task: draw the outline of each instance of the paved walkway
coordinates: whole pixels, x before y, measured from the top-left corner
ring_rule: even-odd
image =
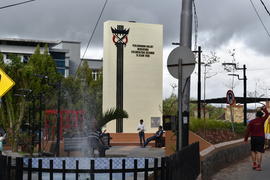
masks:
[[[144,148],[143,148],[139,146],[114,146],[107,150],[106,153],[106,157],[120,156],[123,157],[160,157],[165,156],[165,148],[161,148],[149,147],[148,146]]]
[[[221,170],[211,179],[216,180],[270,180],[270,152],[269,150],[264,153],[263,158],[262,167],[263,171],[256,171],[251,168],[251,162],[250,157],[243,160],[239,162]]]

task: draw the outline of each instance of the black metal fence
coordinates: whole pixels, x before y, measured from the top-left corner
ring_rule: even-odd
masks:
[[[73,179],[90,179],[88,180],[101,179],[100,174],[103,178],[112,180],[115,179],[120,180],[131,179],[138,180],[136,179],[153,180],[172,180],[176,179],[183,180],[195,180],[200,172],[199,143],[195,143],[172,155],[167,157],[151,159],[147,158],[143,159],[144,163],[138,163],[139,159],[133,158],[131,162],[129,157],[129,159],[122,158],[118,168],[114,168],[114,159],[108,159],[108,167],[102,169],[96,168],[96,160],[92,159],[88,161],[88,168],[81,168],[79,160],[75,160],[73,166],[76,168],[68,168],[66,160],[61,160],[61,167],[55,168],[55,161],[52,159],[48,160],[49,164],[44,167],[44,163],[45,159],[37,159],[31,158],[27,159],[21,158],[12,159],[11,157],[4,156],[0,156],[0,174],[1,180],[28,180],[37,179],[39,180],[44,179],[55,180],[62,179],[60,180],[70,179],[71,174]],[[34,166],[34,160],[38,162]],[[130,164],[132,164],[132,168],[130,168]]]

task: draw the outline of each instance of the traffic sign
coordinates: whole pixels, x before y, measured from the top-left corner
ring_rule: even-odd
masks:
[[[172,76],[178,79],[179,71],[179,69],[182,70],[181,75],[182,73],[182,78],[185,79],[189,77],[193,71],[195,67],[195,58],[193,53],[188,47],[182,46],[180,46],[176,48],[172,50],[173,51],[169,54],[167,62],[167,66],[168,70]],[[182,61],[182,68],[179,68],[179,62],[180,58]]]
[[[235,98],[234,94],[232,90],[228,90],[226,96],[226,100],[227,104],[233,105],[234,103],[235,105]]]
[[[0,97],[4,96],[15,84],[15,83],[0,67]]]

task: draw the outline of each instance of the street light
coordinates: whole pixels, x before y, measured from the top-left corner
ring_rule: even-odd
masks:
[[[43,94],[41,91],[39,94],[39,102],[40,100],[39,107],[39,141],[38,152],[41,153],[41,142],[42,138],[41,137],[42,121],[42,98]],[[37,77],[41,79],[41,85],[45,83],[43,82],[46,80],[48,80],[48,76],[39,74],[32,74],[36,77]]]
[[[238,80],[243,80],[243,91],[244,103],[243,101],[244,107],[244,120],[243,122],[246,127],[247,121],[247,101],[246,103],[247,99],[247,84],[246,69],[247,69],[245,64],[244,63],[243,68],[241,68],[237,67],[236,63],[222,63],[223,66],[229,65],[234,67],[234,69],[239,70],[243,70],[243,78],[239,78],[239,75],[237,74],[229,74],[227,75],[233,76],[237,76],[238,78]]]

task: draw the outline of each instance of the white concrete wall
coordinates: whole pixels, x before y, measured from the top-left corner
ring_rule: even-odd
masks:
[[[155,132],[158,127],[151,127],[151,117],[156,117],[160,119],[160,123],[162,123],[162,78],[163,70],[162,72],[163,44],[163,26],[161,25],[111,21],[104,22],[104,50],[103,73],[103,112],[113,107],[116,107],[116,47],[112,40],[112,36],[111,27],[115,28],[119,25],[124,25],[124,28],[130,29],[128,37],[128,42],[124,50],[124,89],[123,87],[124,95],[124,109],[129,113],[129,119],[124,119],[123,128],[123,132],[137,132],[136,129],[140,119],[144,119],[145,125],[147,132]],[[114,120],[106,125],[106,129],[110,132],[116,132],[116,121]],[[154,54],[150,54],[150,57],[138,57],[139,53],[134,53],[135,50],[145,54],[150,52],[154,52]],[[142,45],[149,46],[144,48],[144,50],[138,49],[137,45]]]

